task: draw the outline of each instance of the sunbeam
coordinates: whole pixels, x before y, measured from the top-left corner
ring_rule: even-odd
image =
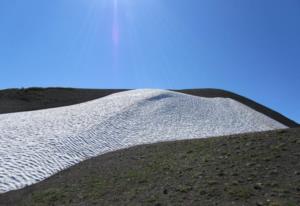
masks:
[[[113,11],[112,28],[111,34],[113,49],[113,68],[115,71],[118,66],[118,55],[119,49],[120,33],[119,29],[118,12],[118,0],[113,0]]]
[[[117,46],[118,48],[119,40],[119,30],[118,13],[118,0],[113,0],[113,17],[112,34],[112,38],[113,44],[116,50]]]

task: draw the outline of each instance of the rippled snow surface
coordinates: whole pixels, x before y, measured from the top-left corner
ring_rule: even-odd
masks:
[[[0,115],[0,193],[21,188],[40,181],[68,167],[88,158],[108,152],[136,145],[164,141],[215,136],[246,132],[287,128],[280,123],[236,101],[226,98],[205,98],[193,96],[162,90],[143,89],[118,93],[102,98],[88,102],[71,106],[27,112]]]

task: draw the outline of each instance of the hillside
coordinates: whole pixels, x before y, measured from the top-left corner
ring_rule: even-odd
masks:
[[[200,205],[265,205],[269,206],[284,205],[294,206],[300,204],[300,166],[298,161],[300,153],[300,129],[297,123],[268,108],[242,96],[224,90],[208,89],[182,90],[178,92],[162,90],[134,90],[119,92],[125,90],[99,90],[52,88],[7,89],[0,91],[0,143],[0,194],[0,205]],[[212,137],[207,139],[198,139],[204,137]],[[18,111],[32,111],[24,113]]]
[[[171,91],[155,89],[139,89],[117,93],[91,101],[66,107],[59,107],[50,109],[0,115],[0,143],[1,147],[0,156],[1,173],[0,180],[0,193],[22,188],[42,180],[58,172],[86,159],[109,152],[138,145],[159,142],[210,137],[214,136],[227,135],[287,128],[286,126],[234,100],[227,98],[207,98],[194,96]]]
[[[170,142],[139,146],[102,155],[83,162],[57,174],[44,181],[21,190],[8,192],[0,195],[0,205],[28,205],[32,206],[37,205],[204,205],[234,205],[238,206],[242,205],[249,206],[257,205],[278,206],[293,206],[300,205],[300,128],[281,130],[268,132],[244,134],[224,137]]]
[[[64,88],[29,88],[25,89],[12,89],[0,90],[0,114],[7,113],[25,111],[29,111],[33,110],[50,108],[62,106],[66,106],[84,102],[103,97],[117,92],[124,91],[126,90],[122,89],[86,89]],[[245,97],[239,95],[228,91],[217,89],[189,89],[185,90],[175,90],[175,91],[202,97],[224,97],[231,98],[244,104],[255,110],[264,114],[271,118],[276,120],[289,127],[296,127],[299,125],[295,121],[291,120],[277,112],[270,109]]]
[[[117,92],[123,91],[125,90],[113,90],[91,89],[85,89],[63,88],[29,88],[25,89],[10,89],[0,90],[0,114],[15,112],[28,111],[58,107],[63,106],[67,106],[84,102],[103,97]]]

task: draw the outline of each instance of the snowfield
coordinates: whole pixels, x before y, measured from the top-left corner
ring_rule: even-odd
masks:
[[[164,90],[142,89],[118,93],[85,103],[64,107],[34,111],[0,115],[0,193],[22,188],[42,180],[56,173],[88,158],[112,151],[136,145],[164,141],[199,138],[249,132],[288,128],[282,124],[234,100],[226,98],[203,98]]]

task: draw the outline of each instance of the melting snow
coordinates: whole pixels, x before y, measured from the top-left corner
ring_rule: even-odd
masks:
[[[183,139],[199,138],[248,132],[287,128],[284,125],[234,100],[226,98],[204,98],[163,90],[142,89],[118,93],[102,98],[88,102],[71,106],[34,111],[0,115],[0,193],[22,188],[42,180],[62,170],[88,158],[119,149],[141,144]]]

